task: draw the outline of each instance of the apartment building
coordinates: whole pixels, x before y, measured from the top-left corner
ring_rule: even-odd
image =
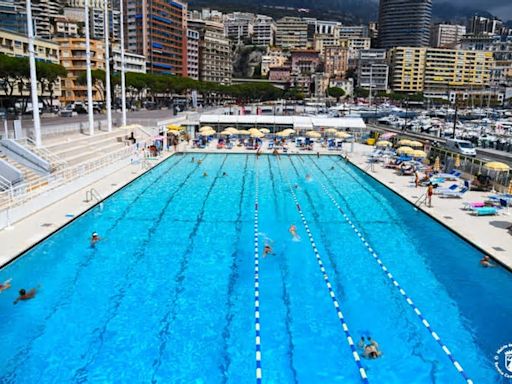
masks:
[[[187,76],[187,4],[179,0],[158,0],[146,1],[124,0],[125,4],[125,33],[127,37],[125,40],[126,48],[130,51],[146,57],[148,72],[157,73]]]
[[[431,38],[431,46],[435,48],[458,48],[461,40],[466,33],[466,26],[462,25],[447,24],[441,23],[433,25],[432,29]]]
[[[188,20],[188,27],[199,32],[199,80],[225,84],[230,84],[232,76],[232,59],[230,41],[225,35],[224,26],[220,23],[202,20]]]
[[[330,47],[325,47],[323,55],[324,61],[324,72],[328,75],[330,79],[335,78],[343,78],[348,70],[349,56],[349,49],[337,46],[332,46]]]
[[[272,68],[280,67],[284,67],[288,62],[290,58],[290,54],[286,53],[282,50],[278,48],[272,48],[268,47],[266,54],[262,56],[261,68],[261,72],[262,76],[266,77],[269,73]]]
[[[285,17],[280,19],[276,23],[276,45],[282,48],[288,49],[299,48],[305,48],[308,43],[308,24],[304,19],[293,17]]]
[[[199,80],[199,42],[200,36],[199,31],[189,28],[187,30],[187,69],[188,77],[195,80]]]
[[[386,50],[382,49],[369,49],[365,50],[360,50],[359,55],[357,69],[357,81],[358,87],[365,89],[378,90],[387,90],[388,88],[389,67],[387,63]]]
[[[60,63],[67,69],[68,73],[66,78],[62,80],[62,91],[61,102],[66,103],[77,101],[85,101],[87,98],[87,88],[85,84],[79,84],[78,79],[82,73],[86,73],[86,49],[85,38],[64,38],[60,39],[56,39],[60,47]],[[93,39],[90,44],[91,48],[91,66],[93,70],[99,69],[104,71],[105,67],[105,58],[104,45],[103,41]],[[93,101],[103,101],[103,91],[96,86],[93,86]]]
[[[257,15],[254,21],[253,27],[252,44],[260,46],[272,46],[275,40],[276,26],[274,20],[270,17],[263,15]]]
[[[391,74],[390,83],[391,87],[394,91],[415,93],[423,91],[426,52],[426,48],[416,47],[398,47],[390,50],[390,56]]]
[[[253,34],[254,23],[255,15],[251,13],[234,12],[224,16],[224,22],[225,35],[230,39],[238,43],[239,44],[250,40]]]
[[[124,56],[125,58],[125,71],[133,73],[146,73],[146,60],[144,56],[133,53],[125,50]],[[112,48],[111,55],[113,66],[113,70],[116,72],[120,72],[122,68],[121,63],[121,48],[119,44],[114,44]]]

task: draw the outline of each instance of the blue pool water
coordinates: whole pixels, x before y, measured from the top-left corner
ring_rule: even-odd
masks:
[[[512,341],[512,275],[501,268],[484,269],[479,266],[480,252],[358,170],[334,157],[274,157],[246,155],[193,155],[203,163],[191,162],[192,155],[176,155],[105,201],[16,260],[0,272],[0,280],[12,278],[13,288],[0,294],[0,383],[253,383],[256,379],[254,252],[255,187],[258,180],[259,295],[262,383],[359,383],[363,382],[317,260],[319,256],[353,340],[371,334],[384,353],[380,359],[360,360],[370,383],[465,383],[462,376],[366,247],[365,240],[417,307],[474,383],[506,383],[493,366],[497,348]],[[40,287],[36,299],[12,305],[18,288]],[[95,231],[103,238],[95,249],[89,247],[89,235]],[[302,240],[293,242],[287,228],[294,223]],[[272,242],[274,255],[261,257],[265,242]],[[297,202],[314,240],[311,244]]]

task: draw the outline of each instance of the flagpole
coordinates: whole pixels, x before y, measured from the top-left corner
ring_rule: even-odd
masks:
[[[94,135],[94,118],[93,114],[94,112],[93,107],[92,84],[91,61],[90,39],[89,20],[89,0],[84,0],[85,16],[85,28],[86,50],[86,65],[87,87],[88,116],[89,126],[89,133],[91,136]]]
[[[125,57],[124,34],[124,0],[120,0],[120,31],[121,37],[120,35],[121,53],[121,88],[122,120],[122,125],[125,127],[127,124],[126,98],[126,90],[125,67]]]
[[[31,6],[31,0],[27,0],[26,4],[27,20],[28,44],[31,86],[31,95],[33,114],[34,131],[36,147],[41,147],[42,144],[40,118],[39,109],[36,66],[34,42],[34,35]]]

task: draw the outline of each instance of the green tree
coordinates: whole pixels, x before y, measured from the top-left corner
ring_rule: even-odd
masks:
[[[53,106],[53,98],[55,85],[63,78],[67,76],[67,70],[62,66],[58,64],[43,62],[37,62],[36,65],[37,77],[39,82],[41,86],[41,96],[48,91],[49,97],[50,106]]]
[[[336,98],[338,100],[343,97],[345,96],[345,92],[342,88],[336,87],[331,87],[327,89],[327,94],[332,97]]]
[[[354,92],[355,97],[361,97],[365,98],[369,97],[369,91],[368,89],[360,88],[356,88]]]

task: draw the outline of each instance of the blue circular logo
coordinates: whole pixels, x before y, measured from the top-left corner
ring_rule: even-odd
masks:
[[[495,362],[494,363],[496,370],[503,376],[507,378],[512,378],[512,343],[509,343],[500,347],[496,352],[496,354],[494,357]]]

